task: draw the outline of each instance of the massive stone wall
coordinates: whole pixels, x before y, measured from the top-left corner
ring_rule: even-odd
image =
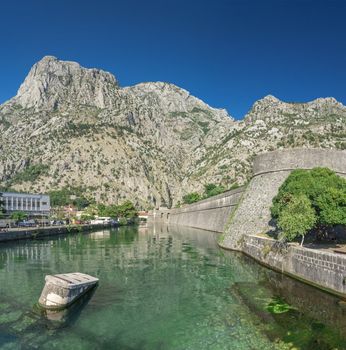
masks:
[[[252,257],[258,261],[274,269],[302,280],[311,284],[317,285],[329,291],[345,297],[346,293],[346,256],[316,249],[308,249],[294,244],[290,244],[286,246],[280,246],[276,240],[263,237],[248,235],[242,240],[242,251],[246,254]]]
[[[244,191],[243,187],[200,201],[191,205],[187,205],[181,208],[154,210],[150,215],[148,219],[150,221],[159,222],[169,224],[174,224],[218,232],[223,232],[225,228],[228,219],[236,207]]]
[[[264,153],[259,155],[254,159],[253,170],[253,174],[254,176],[265,173],[283,171],[291,171],[298,168],[305,169],[310,169],[316,167],[328,167],[340,174],[346,175],[346,151],[342,151],[321,149],[292,149],[290,150],[282,150]]]
[[[277,194],[279,188],[291,171],[298,168],[309,169],[316,167],[327,167],[337,172],[339,175],[346,176],[346,151],[342,151],[315,149],[291,149],[293,150],[277,151],[271,152],[259,155],[255,158],[253,168],[253,177],[246,189],[246,190],[234,216],[225,231],[224,240],[219,244],[225,248],[237,250],[242,250],[242,239],[244,235],[254,235],[262,232],[266,232],[272,228],[271,221],[270,209],[273,197]]]

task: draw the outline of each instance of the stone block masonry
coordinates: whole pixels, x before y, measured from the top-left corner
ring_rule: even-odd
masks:
[[[220,245],[225,248],[242,251],[241,240],[244,235],[252,235],[268,231],[272,228],[271,223],[271,219],[270,208],[272,204],[272,200],[277,193],[280,186],[294,169],[311,169],[315,167],[327,167],[333,170],[338,174],[342,176],[346,176],[346,151],[327,150],[319,149],[294,149],[290,150],[277,151],[261,154],[255,158],[253,166],[253,177],[246,190],[231,223],[226,227],[224,238]]]
[[[149,222],[153,221],[168,224],[176,224],[184,226],[198,228],[218,232],[223,232],[229,217],[235,209],[244,191],[244,187],[240,187],[240,188],[226,192],[181,208],[156,210],[150,213],[148,220]]]
[[[242,244],[242,251],[256,260],[265,265],[278,271],[300,279],[308,283],[322,288],[335,294],[346,297],[346,256],[329,252],[297,246],[293,244],[289,244],[285,247],[280,247],[275,240],[263,237],[248,235],[244,237]]]

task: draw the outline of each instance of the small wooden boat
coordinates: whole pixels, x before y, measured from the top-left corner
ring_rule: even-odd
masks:
[[[73,273],[52,275],[48,275],[44,278],[46,282],[39,299],[39,305],[46,309],[53,310],[57,310],[65,308],[72,304],[82,296],[93,288],[98,284],[99,279],[83,273],[77,272]]]

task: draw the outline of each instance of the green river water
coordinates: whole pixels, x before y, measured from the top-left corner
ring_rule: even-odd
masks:
[[[154,227],[130,227],[80,234],[74,234],[45,239],[0,244],[0,349],[170,349],[311,349],[315,350],[334,349],[346,349],[346,311],[337,298],[267,269],[239,253],[221,251],[216,244],[217,235],[210,232],[185,228],[158,226]],[[87,273],[100,278],[99,286],[69,309],[58,313],[44,313],[36,304],[44,284],[44,275],[76,271]]]

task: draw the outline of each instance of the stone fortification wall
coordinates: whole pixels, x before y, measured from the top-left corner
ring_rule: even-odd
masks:
[[[345,297],[346,293],[346,256],[329,252],[313,249],[304,248],[297,245],[292,244],[285,246],[280,246],[276,240],[263,237],[248,235],[243,237],[242,247],[242,251],[246,254],[252,257],[258,261],[274,269],[302,280],[311,284],[316,285],[337,294]]]
[[[346,176],[346,151],[305,149],[294,149],[282,151],[275,151],[259,155],[255,158],[253,168],[253,177],[247,187],[233,191],[178,209],[157,211],[153,213],[152,220],[164,223],[171,223],[210,230],[224,233],[219,244],[223,248],[242,251],[267,266],[294,277],[346,297],[346,256],[325,251],[308,249],[292,244],[282,247],[277,241],[258,235],[262,232],[266,232],[272,228],[270,209],[274,197],[278,192],[279,188],[291,171],[298,168],[309,169],[316,167],[327,167],[333,170],[341,176]]]
[[[218,232],[223,232],[228,219],[230,215],[236,207],[244,191],[244,187],[241,187],[201,201],[190,205],[187,205],[181,208],[156,210],[150,213],[148,220],[149,221],[159,222],[169,224],[174,224]]]
[[[287,171],[291,171],[298,168],[305,169],[310,169],[316,167],[327,167],[342,175],[346,175],[346,151],[329,150],[321,149],[293,149],[289,150],[268,152],[259,155],[254,159],[253,170],[253,176],[270,172]]]
[[[259,155],[255,158],[253,168],[253,178],[247,187],[242,199],[232,219],[225,230],[224,238],[220,245],[225,248],[237,250],[242,250],[242,237],[245,235],[252,235],[267,231],[272,228],[270,220],[271,220],[270,209],[273,197],[277,194],[279,188],[291,171],[298,168],[309,169],[316,167],[327,167],[337,172],[339,175],[346,176],[346,151],[327,150],[317,149],[291,149],[293,150],[277,151],[271,152]]]

